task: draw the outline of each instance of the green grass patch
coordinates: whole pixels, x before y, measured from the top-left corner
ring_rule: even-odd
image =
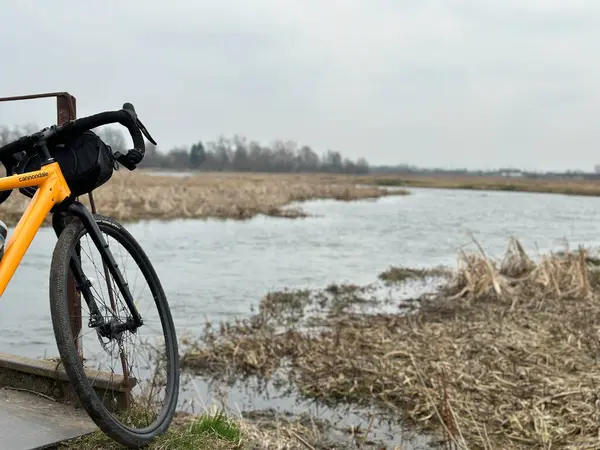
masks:
[[[168,432],[158,437],[146,449],[151,450],[200,450],[207,449],[225,450],[241,448],[242,440],[242,434],[237,424],[227,417],[222,411],[207,413],[197,417],[176,417]],[[125,448],[114,441],[101,432],[101,430],[61,445],[56,449],[67,450],[119,450]]]
[[[238,443],[241,441],[241,433],[237,426],[224,415],[222,411],[220,411],[213,415],[206,415],[195,421],[191,425],[190,430],[190,434],[196,436],[211,436],[231,442]]]

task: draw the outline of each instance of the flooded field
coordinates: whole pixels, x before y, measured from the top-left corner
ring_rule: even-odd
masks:
[[[302,203],[302,209],[314,216],[295,220],[261,216],[245,221],[198,220],[148,221],[127,225],[129,229],[140,242],[151,258],[166,290],[180,335],[200,333],[207,321],[216,324],[220,321],[247,317],[267,292],[289,288],[322,288],[332,283],[368,284],[391,265],[410,267],[426,267],[455,264],[458,250],[466,247],[473,248],[472,236],[481,242],[488,255],[501,257],[510,237],[517,235],[530,254],[577,245],[596,246],[600,243],[600,199],[593,197],[566,197],[562,195],[420,189],[411,189],[411,195],[386,197],[355,202],[321,200]],[[50,320],[48,300],[49,266],[55,239],[52,229],[43,229],[39,233],[2,299],[0,314],[0,351],[38,358],[58,355]],[[344,418],[346,423],[367,425],[369,414],[359,410],[353,415],[306,403],[296,404],[293,394],[277,397],[277,389],[270,387],[268,396],[237,385],[227,387],[227,404],[234,409],[244,410],[272,408],[276,410],[309,411],[325,417]],[[223,396],[200,378],[191,378],[182,393],[182,408],[194,400],[198,409],[220,400]],[[383,425],[377,430],[381,439],[398,436],[396,431],[386,431]]]

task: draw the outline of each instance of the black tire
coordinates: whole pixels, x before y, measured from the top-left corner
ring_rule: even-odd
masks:
[[[179,356],[175,328],[170,310],[162,286],[154,269],[146,254],[132,235],[117,221],[100,215],[93,215],[101,231],[116,240],[131,255],[144,276],[154,298],[162,326],[162,331],[165,342],[167,369],[167,383],[165,403],[155,422],[150,426],[143,429],[131,428],[120,422],[105,406],[85,374],[83,364],[78,354],[75,342],[72,336],[67,299],[67,281],[69,270],[69,262],[78,243],[87,232],[79,219],[75,219],[61,232],[53,253],[50,274],[50,304],[53,327],[60,356],[69,379],[83,407],[102,432],[117,442],[129,448],[138,448],[146,445],[159,435],[167,431],[174,416],[178,398],[179,386]],[[88,325],[84,321],[83,328]]]

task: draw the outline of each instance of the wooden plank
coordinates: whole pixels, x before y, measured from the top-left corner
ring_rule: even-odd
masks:
[[[8,369],[17,372],[25,373],[63,381],[69,381],[66,373],[60,362],[48,360],[33,359],[16,355],[0,353],[0,369]],[[93,369],[85,369],[86,374],[91,383],[94,388],[103,389],[107,389],[118,392],[125,392],[124,377],[121,375]],[[132,387],[136,385],[137,380],[131,376],[128,381]]]
[[[3,388],[0,392],[0,434],[1,438],[0,449],[23,450],[41,449],[51,447],[63,441],[70,440],[98,430],[96,426],[83,409],[78,409],[32,393]]]
[[[62,402],[79,406],[79,400],[72,386],[62,365],[59,360],[48,360],[34,359],[0,352],[0,388],[5,387],[30,390],[40,394],[46,395]],[[86,368],[86,374],[93,387],[109,409],[125,409],[127,404],[125,380],[122,375]],[[136,385],[137,381],[134,377],[129,377],[128,382],[132,387]]]

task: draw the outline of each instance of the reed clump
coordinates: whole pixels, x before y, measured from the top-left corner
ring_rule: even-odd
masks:
[[[250,376],[266,377],[291,384],[305,397],[336,405],[358,405],[375,407],[395,420],[406,420],[418,429],[443,434],[446,442],[453,442],[458,448],[545,449],[600,448],[598,436],[600,419],[600,301],[592,265],[584,250],[545,255],[534,262],[515,239],[511,241],[503,261],[490,260],[483,252],[459,254],[458,265],[435,291],[418,299],[420,308],[411,313],[385,312],[368,290],[357,288],[299,292],[293,302],[292,293],[270,294],[262,300],[258,313],[245,320],[220,324],[219,329],[208,328],[202,337],[187,348],[183,361],[184,368],[211,377],[243,378]]]
[[[167,220],[186,218],[248,219],[260,214],[271,216],[294,218],[307,216],[301,209],[285,206],[291,203],[317,199],[332,199],[347,201],[376,198],[388,195],[405,195],[408,191],[391,191],[376,187],[361,187],[350,177],[315,174],[253,174],[231,173],[208,173],[182,177],[162,176],[141,171],[130,172],[122,168],[104,185],[93,192],[99,212],[124,222],[152,219]],[[0,207],[1,219],[10,226],[16,224],[30,200],[16,191]],[[85,195],[79,199],[89,206],[88,199]]]

